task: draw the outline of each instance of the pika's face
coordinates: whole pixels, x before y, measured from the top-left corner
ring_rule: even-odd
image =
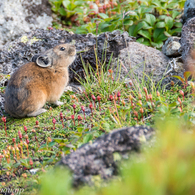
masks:
[[[74,45],[68,44],[60,44],[53,48],[49,50],[48,50],[37,58],[36,61],[37,65],[38,65],[41,67],[46,67],[54,69],[61,69],[67,67],[72,64],[72,63],[75,59],[76,53],[76,49]]]

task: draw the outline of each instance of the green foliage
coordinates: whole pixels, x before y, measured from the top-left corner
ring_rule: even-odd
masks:
[[[152,1],[150,0],[130,1],[132,0],[120,2],[114,4],[111,1],[104,5],[96,3],[92,4],[92,3],[83,2],[85,8],[85,12],[82,10],[77,10],[77,6],[83,1],[62,1],[50,0],[53,6],[53,10],[61,16],[66,16],[66,20],[67,19],[74,15],[78,24],[81,25],[74,31],[77,33],[83,34],[90,33],[94,34],[108,31],[112,31],[117,29],[129,32],[129,35],[137,37],[137,41],[146,45],[158,48],[162,47],[163,43],[167,38],[171,36],[176,35],[181,32],[182,25],[179,20],[185,1],[186,0],[156,0]],[[94,9],[94,5],[99,6],[98,11]],[[67,10],[71,10],[69,15]],[[70,4],[74,4],[74,6],[70,6]]]
[[[60,159],[62,154],[66,155],[75,150],[83,144],[95,139],[104,133],[120,127],[146,124],[154,127],[155,121],[165,122],[168,116],[170,120],[177,119],[181,121],[186,129],[191,131],[194,127],[195,122],[194,117],[194,106],[193,106],[195,87],[193,83],[185,82],[189,77],[189,72],[184,72],[184,86],[173,85],[169,91],[161,87],[161,82],[156,85],[153,82],[146,74],[140,82],[138,79],[127,83],[123,80],[119,80],[121,68],[118,63],[117,69],[119,73],[115,75],[109,63],[106,67],[105,62],[97,62],[97,71],[93,70],[90,65],[84,65],[85,71],[85,81],[81,80],[80,81],[84,88],[84,92],[80,93],[67,91],[62,95],[61,100],[64,104],[56,108],[52,108],[49,104],[44,105],[48,111],[36,117],[20,119],[14,119],[5,114],[6,118],[6,123],[4,116],[0,122],[0,129],[2,142],[0,144],[0,163],[1,169],[0,173],[2,181],[0,187],[11,187],[13,188],[18,186],[24,189],[26,193],[36,194],[40,186],[41,177],[45,171],[51,170],[56,163]],[[61,184],[59,181],[59,191],[55,187],[51,193],[58,194],[62,193],[64,189],[72,191],[68,182],[65,187],[61,188]],[[46,188],[50,185],[51,181],[46,179],[43,183],[43,194],[48,192]],[[150,171],[145,173],[145,178],[153,176]],[[30,174],[33,168],[37,171],[35,175]],[[0,92],[4,93],[6,87],[2,87]],[[159,125],[155,125],[156,129],[160,129]],[[133,75],[133,70],[128,74]],[[132,177],[137,177],[135,172]],[[172,125],[169,130],[172,132]],[[18,135],[22,133],[22,138]],[[151,164],[150,159],[147,163]],[[82,106],[86,109],[84,112]],[[119,185],[126,185],[122,183]],[[141,167],[141,170],[145,168]]]
[[[42,195],[47,194],[57,194],[55,195],[66,194],[83,195],[87,194],[92,195],[100,195],[136,194],[142,195],[149,194],[156,194],[160,195],[169,194],[177,195],[194,194],[195,188],[194,184],[195,176],[195,160],[194,156],[195,150],[194,144],[195,138],[195,129],[189,129],[183,116],[179,119],[166,117],[165,119],[161,120],[157,119],[155,127],[158,129],[155,145],[152,149],[147,148],[147,150],[143,151],[141,155],[132,155],[129,160],[122,163],[121,168],[122,173],[120,177],[110,182],[104,183],[104,186],[99,186],[101,179],[97,180],[95,188],[93,187],[84,187],[77,191],[70,190],[69,179],[60,180],[62,173],[47,174],[47,182],[43,181],[43,189],[40,194]],[[50,183],[55,180],[54,177],[58,180],[57,188]],[[65,170],[63,177],[67,177]]]

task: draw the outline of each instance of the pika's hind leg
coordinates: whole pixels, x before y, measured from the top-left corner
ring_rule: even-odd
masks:
[[[47,110],[42,108],[40,109],[35,111],[28,114],[26,115],[29,117],[34,117],[39,115],[47,111]]]

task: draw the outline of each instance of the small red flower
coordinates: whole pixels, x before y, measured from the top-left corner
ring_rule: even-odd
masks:
[[[90,103],[89,106],[90,109],[94,108],[93,107],[92,103]]]
[[[56,123],[56,119],[54,117],[52,121],[53,123],[54,125]]]
[[[101,99],[101,98],[98,94],[97,99],[99,102]]]
[[[24,126],[24,130],[27,134],[27,128],[28,127]]]
[[[111,94],[109,97],[110,101],[113,101],[113,96]]]
[[[19,138],[21,141],[22,137],[22,134],[20,130],[18,132]]]
[[[1,118],[4,123],[6,123],[6,117],[2,116],[4,117]]]
[[[60,112],[60,119],[63,119],[63,114],[64,113]]]
[[[82,120],[82,118],[79,114],[78,116],[78,120]]]
[[[36,125],[39,125],[39,121],[36,121]]]
[[[85,107],[83,106],[81,106],[81,109],[84,113],[85,111]]]
[[[91,96],[93,100],[94,102],[95,100],[96,99],[94,95]]]

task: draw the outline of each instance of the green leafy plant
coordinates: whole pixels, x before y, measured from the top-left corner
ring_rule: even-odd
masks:
[[[176,35],[181,32],[182,25],[179,20],[180,15],[182,11],[182,7],[185,1],[183,0],[176,1],[174,0],[157,0],[153,1],[149,0],[131,1],[123,1],[117,2],[110,1],[106,4],[102,4],[98,1],[92,1],[88,4],[83,2],[86,8],[85,13],[81,10],[77,10],[77,5],[80,5],[80,1],[66,1],[66,4],[61,1],[61,5],[57,0],[52,0],[53,9],[58,15],[65,16],[70,19],[70,16],[74,18],[68,22],[76,22],[81,25],[75,29],[74,28],[71,29],[77,33],[92,33],[94,34],[108,31],[112,31],[117,29],[123,31],[128,31],[129,35],[137,37],[137,41],[146,45],[151,46],[158,48],[162,47],[163,43],[167,38],[171,36]],[[70,11],[69,15],[67,11],[59,11],[62,10],[68,10],[68,9],[76,11]],[[70,4],[75,4],[75,6],[70,7]],[[98,30],[97,27],[97,22],[98,24]],[[56,6],[53,5],[57,4]]]

